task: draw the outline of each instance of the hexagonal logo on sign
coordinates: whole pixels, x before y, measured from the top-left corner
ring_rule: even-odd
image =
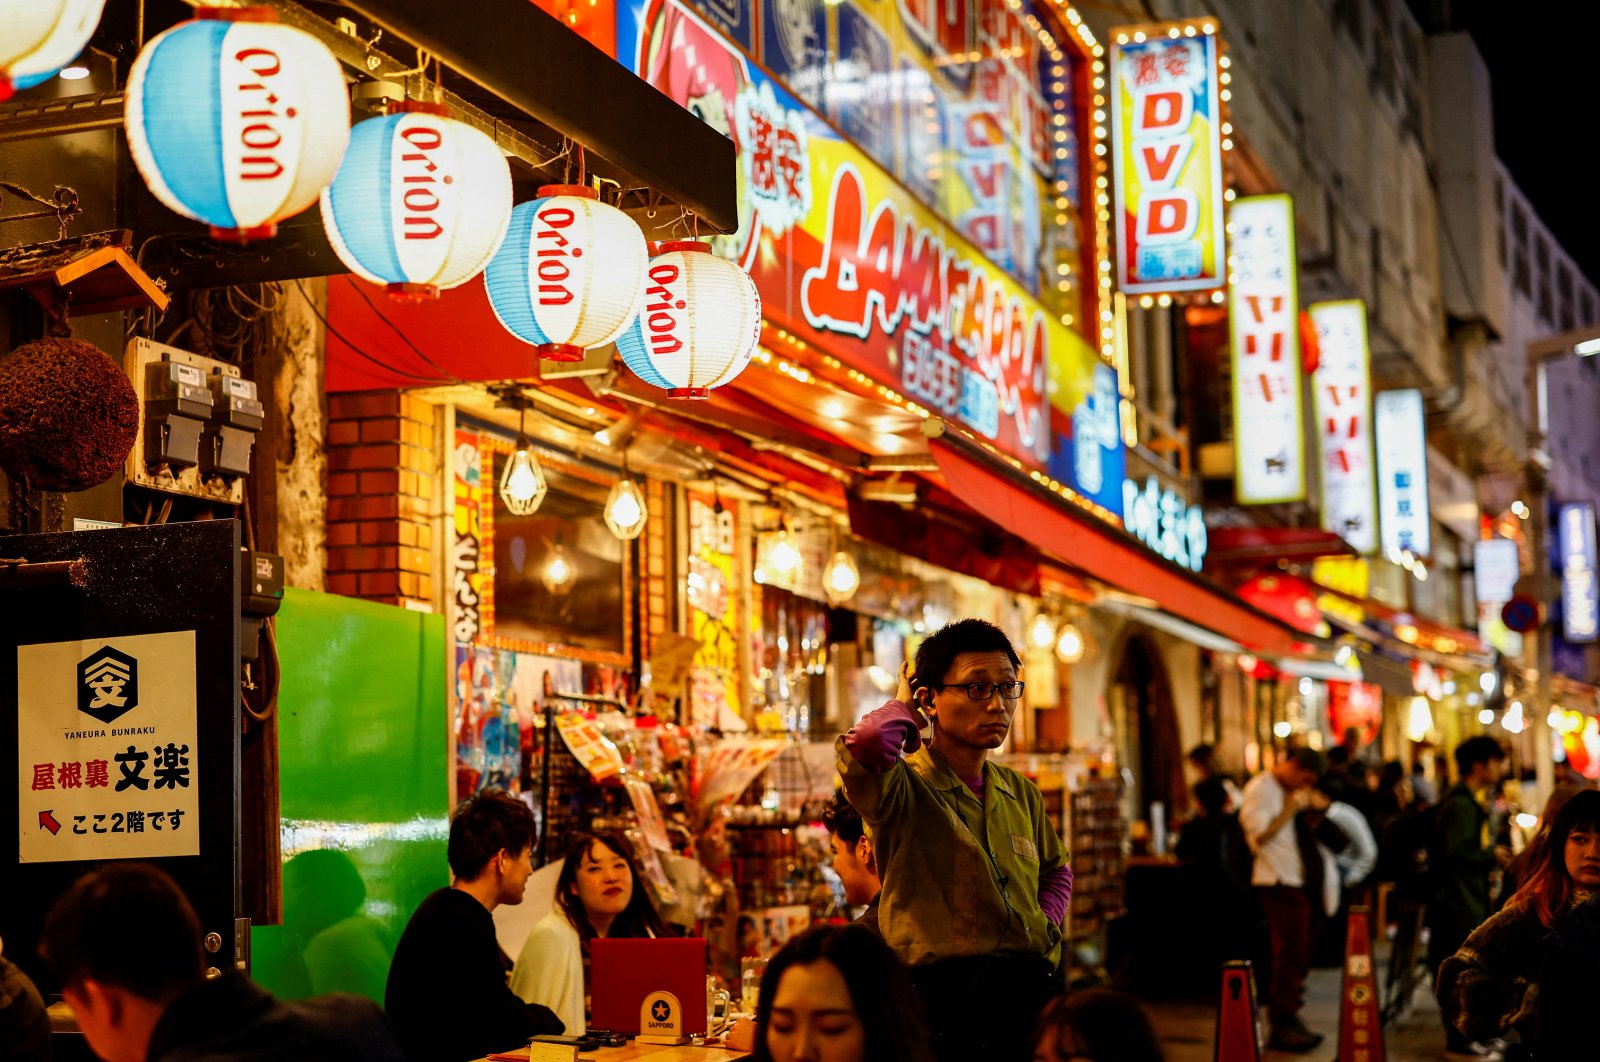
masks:
[[[103,723],[110,724],[138,705],[138,663],[136,658],[111,646],[105,646],[84,658],[78,666],[78,710]]]

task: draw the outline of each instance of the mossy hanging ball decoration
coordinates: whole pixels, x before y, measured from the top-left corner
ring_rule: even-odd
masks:
[[[95,346],[77,339],[52,337],[25,343],[0,358],[0,466],[12,480],[34,490],[75,493],[103,483],[122,467],[136,439],[141,416],[135,389],[117,362]]]

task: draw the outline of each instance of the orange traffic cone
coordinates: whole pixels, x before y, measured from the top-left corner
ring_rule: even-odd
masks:
[[[1253,972],[1250,961],[1232,960],[1223,965],[1214,1057],[1217,1062],[1259,1062],[1261,1055],[1258,1031]]]
[[[1350,907],[1348,919],[1346,953],[1341,990],[1338,1062],[1385,1062],[1385,1050],[1368,931],[1369,908],[1363,905]]]

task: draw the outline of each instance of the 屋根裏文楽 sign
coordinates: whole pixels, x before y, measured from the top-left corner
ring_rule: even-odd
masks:
[[[19,862],[30,863],[200,855],[199,753],[194,630],[18,646],[17,653],[18,711]]]

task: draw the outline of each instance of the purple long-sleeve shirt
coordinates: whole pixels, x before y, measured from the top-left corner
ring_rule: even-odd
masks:
[[[920,730],[925,723],[923,716],[896,698],[867,715],[844,736],[844,743],[851,756],[864,767],[878,774],[886,773],[906,755],[916,752],[921,746]],[[1041,910],[1056,925],[1061,925],[1071,897],[1074,878],[1071,867],[1064,863],[1041,874],[1038,899]],[[981,775],[975,779],[961,779],[981,802],[985,795],[984,779]]]

